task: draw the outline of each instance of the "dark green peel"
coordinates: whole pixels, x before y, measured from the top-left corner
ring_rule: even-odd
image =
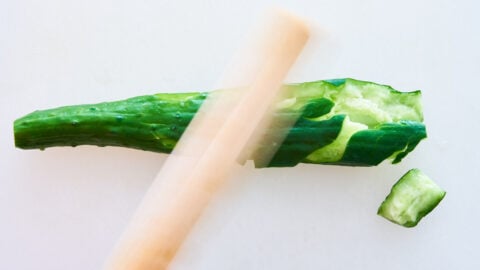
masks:
[[[288,97],[277,104],[278,110],[275,115],[274,123],[281,123],[294,116],[300,115],[293,126],[270,125],[253,158],[258,166],[279,167],[294,166],[300,162],[320,164],[324,163],[355,166],[369,166],[376,165],[386,159],[392,159],[395,164],[408,154],[426,135],[420,101],[421,96],[420,91],[401,93],[388,86],[350,79],[339,79],[286,85]],[[41,149],[58,146],[94,145],[101,146],[120,146],[169,154],[206,97],[208,93],[179,93],[175,94],[160,94],[141,96],[119,101],[85,105],[69,106],[34,112],[16,120],[14,124],[15,146],[24,149]],[[269,164],[262,163],[258,154],[275,144],[281,144]],[[278,134],[287,134],[283,143]]]
[[[344,121],[345,115],[336,115],[330,119],[321,121],[314,121],[301,117],[289,131],[285,139],[269,163],[267,167],[292,167],[303,161],[310,153],[332,142],[338,135],[342,126],[342,122]],[[256,162],[256,167],[263,167],[258,165],[260,163]],[[259,151],[262,151],[263,145],[261,145]]]
[[[181,135],[206,96],[198,93],[178,94],[176,99],[171,99],[170,94],[161,94],[135,97],[126,100],[88,105],[69,106],[34,112],[15,121],[14,125],[16,146],[25,149],[45,148],[56,146],[85,145],[112,146],[120,146],[164,153],[170,153]]]
[[[358,132],[353,135],[349,141],[342,160],[336,163],[340,165],[361,166],[371,166],[380,164],[384,160],[394,155],[393,163],[397,163],[411,151],[413,150],[420,140],[426,137],[425,125],[417,122],[403,121],[398,123],[386,123],[372,129],[364,130]]]

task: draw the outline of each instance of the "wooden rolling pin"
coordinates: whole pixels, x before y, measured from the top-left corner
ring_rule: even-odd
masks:
[[[131,222],[105,264],[104,270],[151,270],[167,269],[190,230],[220,187],[227,181],[233,170],[238,164],[237,160],[254,133],[259,127],[270,105],[274,100],[285,77],[303,48],[309,36],[308,28],[302,21],[285,12],[277,12],[267,26],[255,48],[262,56],[255,66],[252,80],[244,83],[247,87],[237,90],[233,96],[229,91],[208,97],[178,143],[174,151],[168,158],[146,194]],[[236,70],[234,66],[233,77],[242,77],[243,67]]]

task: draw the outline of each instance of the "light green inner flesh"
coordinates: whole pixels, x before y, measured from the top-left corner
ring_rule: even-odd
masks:
[[[404,224],[408,222],[418,221],[418,214],[422,211],[425,206],[429,206],[433,200],[434,202],[445,193],[442,189],[435,184],[430,178],[417,169],[414,169],[400,179],[393,189],[383,208],[384,210],[381,214],[386,218],[400,224]]]

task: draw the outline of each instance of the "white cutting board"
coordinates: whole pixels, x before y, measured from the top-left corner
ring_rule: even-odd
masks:
[[[480,269],[478,250],[480,219],[480,157],[477,150],[479,127],[478,121],[480,92],[476,82],[480,73],[480,20],[477,14],[480,4],[474,1],[350,1],[130,1],[15,1],[3,0],[0,5],[0,269],[21,269],[72,270],[99,269],[164,160],[164,155],[118,148],[81,147],[26,151],[14,149],[12,127],[13,120],[34,110],[70,104],[89,103],[119,99],[150,93],[209,90],[214,84],[244,36],[264,10],[276,2],[329,31],[329,38],[323,42],[315,36],[289,77],[291,82],[348,77],[388,84],[400,90],[422,89],[425,119],[429,136],[399,165],[384,164],[369,169],[313,165],[301,165],[294,168],[255,170],[248,166],[214,202],[197,226],[171,269],[233,270],[239,269]],[[421,168],[448,192],[443,202],[415,228],[405,229],[376,216],[376,210],[394,182],[411,167]]]

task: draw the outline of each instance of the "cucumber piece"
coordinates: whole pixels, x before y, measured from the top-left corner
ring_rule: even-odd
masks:
[[[397,163],[408,154],[426,135],[422,112],[420,91],[400,92],[388,86],[354,79],[338,79],[285,85],[287,97],[277,103],[274,122],[278,124],[268,127],[263,139],[252,157],[257,167],[279,167],[294,166],[301,162],[305,163],[359,166],[375,166],[387,158]],[[33,112],[16,120],[14,124],[15,146],[24,149],[41,149],[58,146],[94,145],[101,146],[119,146],[163,153],[170,153],[183,132],[207,96],[208,92],[167,93],[135,97],[124,100],[92,104],[69,106]],[[276,144],[280,145],[269,164],[261,159],[261,153]],[[281,120],[300,115],[293,126],[282,126],[277,123],[290,122]],[[286,138],[277,138],[276,134],[287,134]]]
[[[413,227],[417,225],[421,219],[433,210],[442,200],[446,194],[446,192],[438,186],[431,179],[418,169],[412,169],[400,178],[400,179],[392,188],[389,194],[379,207],[377,214],[389,220],[394,223],[407,227]]]

